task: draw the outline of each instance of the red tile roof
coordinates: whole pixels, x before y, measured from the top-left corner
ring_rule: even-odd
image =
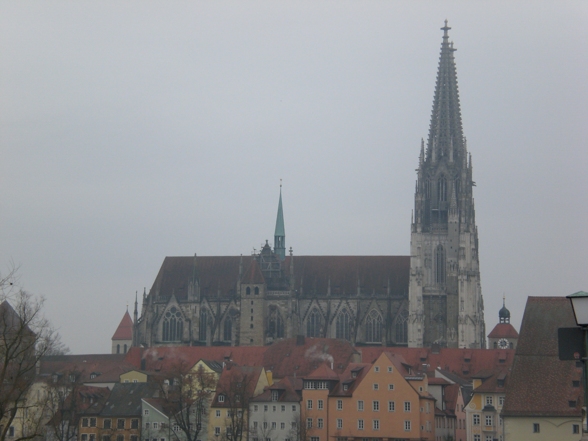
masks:
[[[487,337],[492,338],[518,338],[519,334],[513,326],[509,323],[498,323]]]
[[[125,362],[145,371],[156,372],[175,369],[181,363],[192,366],[201,360],[207,360],[221,362],[230,360],[241,366],[262,366],[268,371],[272,372],[273,378],[279,379],[291,376],[302,377],[309,374],[324,362],[333,363],[333,370],[338,373],[342,373],[350,362],[359,362],[359,354],[348,341],[340,339],[314,338],[291,338],[277,341],[268,346],[243,346],[229,347],[225,346],[159,347],[144,348],[132,347],[126,355]]]
[[[132,340],[133,326],[133,322],[129,313],[127,310],[122,319],[111,340]]]
[[[262,274],[261,270],[257,261],[252,259],[251,263],[249,267],[245,272],[242,279],[242,283],[247,284],[263,284],[265,280]]]
[[[263,367],[239,366],[228,364],[225,367],[219,378],[216,389],[216,392],[212,402],[211,407],[235,407],[235,397],[230,397],[233,399],[226,399],[222,402],[218,400],[219,395],[223,395],[227,396],[232,393],[237,394],[243,393],[241,399],[248,400],[254,397],[254,393],[260,378],[263,373]]]
[[[348,341],[340,339],[314,338],[307,338],[301,337],[281,340],[269,346],[264,354],[262,363],[266,370],[272,371],[274,378],[283,378],[290,376],[302,377],[308,375],[326,361],[333,364],[333,370],[338,373],[342,373],[350,362],[359,361],[359,354]]]
[[[262,366],[262,358],[268,347],[263,346],[259,347],[253,347],[241,346],[233,347],[219,346],[173,347],[132,348],[127,354],[126,361],[134,364],[135,368],[153,372],[161,372],[170,371],[176,369],[180,364],[191,367],[201,360],[222,362],[231,361],[242,366]],[[142,366],[144,359],[144,366]]]
[[[373,363],[383,351],[401,355],[414,370],[430,372],[437,368],[450,372],[462,378],[469,379],[474,375],[484,369],[491,369],[500,368],[511,365],[514,358],[514,350],[484,349],[472,349],[442,348],[437,351],[427,348],[385,347],[355,347],[361,354],[363,362]]]
[[[121,374],[132,370],[136,367],[126,362],[124,354],[87,354],[85,355],[69,355],[51,356],[43,357],[40,364],[39,373],[40,377],[48,377],[56,373],[63,374],[75,373],[80,375],[80,381],[85,384],[98,383],[119,383]]]
[[[575,327],[576,323],[570,301],[564,297],[528,297],[515,358],[509,378],[503,412],[504,416],[556,416],[580,418],[583,399],[582,387],[574,387],[573,382],[581,379],[582,367],[577,367],[575,361],[560,361],[558,355],[558,327]]]
[[[304,379],[320,380],[339,380],[339,375],[333,371],[330,367],[329,368],[325,362],[316,369],[311,373],[305,376],[304,375]]]
[[[279,394],[277,402],[300,402],[301,398],[302,380],[288,377],[288,378],[283,379],[279,382],[274,384],[266,389],[263,393],[251,400],[255,402],[267,402],[272,401],[272,391],[277,390]]]

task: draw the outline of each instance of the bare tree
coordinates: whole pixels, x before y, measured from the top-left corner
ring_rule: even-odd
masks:
[[[226,431],[222,435],[222,440],[227,441],[241,441],[248,438],[248,412],[250,400],[253,396],[254,391],[259,375],[255,376],[255,368],[233,366],[222,373],[226,377],[221,379],[217,391],[217,395],[223,395],[224,399],[224,406],[227,410]]]
[[[196,441],[207,422],[208,410],[216,385],[216,377],[214,373],[208,372],[201,366],[194,370],[184,363],[180,363],[165,373],[165,378],[160,378],[160,386],[162,390],[163,402],[163,407],[170,420],[170,424],[177,427],[178,431],[172,429],[171,433],[177,440]],[[182,437],[178,436],[180,431]]]
[[[9,436],[15,441],[31,439],[42,434],[46,420],[46,412],[43,393],[34,393],[36,368],[41,358],[55,347],[55,343],[58,341],[57,334],[43,315],[43,299],[34,297],[16,286],[16,271],[14,267],[6,276],[0,278],[0,441],[4,441]]]
[[[300,403],[300,411],[298,415],[295,415],[292,421],[292,426],[290,432],[291,439],[295,441],[308,441],[310,438],[306,419],[307,419],[305,410],[303,409],[302,400]]]
[[[266,412],[264,412],[263,421],[259,422],[256,426],[249,426],[249,434],[254,437],[262,441],[264,441],[272,436],[274,430],[271,426],[271,424],[267,421],[267,417]]]
[[[73,441],[77,439],[79,422],[80,417],[84,410],[92,404],[108,397],[110,391],[106,388],[86,386],[81,382],[81,372],[74,368],[73,369],[53,375],[45,384],[46,399],[46,407],[49,418],[46,429],[48,439],[63,441]]]

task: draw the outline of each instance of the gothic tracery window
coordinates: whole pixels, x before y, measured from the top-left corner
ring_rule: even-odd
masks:
[[[181,312],[174,306],[166,312],[164,316],[162,338],[163,341],[181,341],[183,333],[183,321]]]
[[[276,316],[276,338],[283,338],[284,336],[284,323],[281,315],[278,310]]]
[[[366,342],[373,343],[382,343],[382,318],[380,314],[375,310],[371,310],[367,317],[365,325],[366,329],[365,336],[366,334]]]
[[[206,341],[207,335],[208,315],[207,310],[203,309],[200,311],[199,332],[199,340],[202,341]]]
[[[443,202],[447,201],[447,182],[444,176],[442,176],[438,179],[437,186],[438,200],[439,202]]]
[[[309,315],[307,319],[307,337],[321,337],[321,316],[318,310],[314,308]]]
[[[284,330],[284,322],[282,317],[278,309],[274,306],[270,307],[268,324],[268,328],[267,335],[274,338],[283,338],[285,333]]]
[[[395,329],[396,339],[396,343],[407,343],[408,339],[408,313],[405,309],[396,319]]]
[[[337,317],[336,322],[336,338],[350,340],[350,318],[347,309],[343,309]]]
[[[425,196],[428,200],[431,196],[431,183],[429,179],[428,178],[425,182],[424,189],[425,187]]]
[[[223,331],[223,341],[227,342],[231,342],[232,340],[232,321],[231,317],[226,317],[224,322]]]
[[[446,279],[446,264],[445,251],[442,245],[437,245],[435,252],[435,283],[440,284],[444,284]]]

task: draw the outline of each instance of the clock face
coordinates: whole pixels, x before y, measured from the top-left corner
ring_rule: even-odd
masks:
[[[506,349],[509,347],[509,343],[507,339],[503,338],[498,341],[498,347],[502,349]]]

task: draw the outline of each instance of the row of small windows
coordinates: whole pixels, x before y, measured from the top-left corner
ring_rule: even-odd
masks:
[[[246,290],[246,295],[251,295],[251,291],[252,291],[250,287],[247,287]],[[259,287],[255,287],[254,289],[254,293],[255,295],[259,295]]]
[[[380,411],[380,400],[372,400],[372,411],[376,412]],[[395,401],[387,401],[387,410],[390,412],[395,412],[396,408]],[[364,401],[359,399],[357,402],[357,411],[365,411]],[[411,401],[404,401],[404,412],[411,412]],[[317,402],[317,410],[324,410],[324,401],[319,399]],[[309,410],[313,410],[313,400],[308,399],[305,407]],[[343,410],[343,400],[337,400],[336,407],[337,410]],[[389,389],[392,390],[393,388]]]
[[[89,418],[82,418],[82,427],[97,427],[97,420],[94,416]],[[109,429],[113,428],[112,421],[111,419],[103,419],[103,429]],[[116,429],[125,429],[125,419],[117,419]],[[131,419],[130,426],[131,429],[139,429],[139,419]]]
[[[81,441],[96,441],[96,434],[81,434]],[[103,441],[111,441],[112,437],[109,435],[103,435],[101,439]],[[125,441],[125,435],[116,435],[116,441]],[[139,441],[138,435],[131,435],[128,439],[131,441]],[[161,438],[161,440],[155,438],[152,440],[146,439],[145,441],[165,441],[165,438]]]
[[[380,419],[372,419],[372,430],[380,430]],[[365,424],[364,419],[357,419],[357,430],[365,430]],[[316,428],[320,429],[324,428],[324,418],[317,418],[316,423]],[[404,420],[404,431],[411,431],[412,427],[410,420]],[[306,429],[312,429],[314,422],[313,418],[307,418],[306,423]],[[336,429],[343,429],[343,418],[336,419]]]
[[[253,408],[253,412],[258,412],[259,410],[259,406],[254,404]],[[267,413],[269,409],[269,405],[264,405],[263,407],[263,411]],[[296,406],[295,404],[291,406],[292,411],[295,412],[297,411],[297,404]],[[286,410],[286,405],[281,405],[281,412],[285,412]],[[277,412],[277,406],[273,404],[273,412]]]
[[[271,427],[272,431],[277,429],[277,422],[273,422],[269,423],[267,422],[263,422],[260,426],[259,422],[255,421],[254,420],[252,427],[252,431],[255,432],[258,428],[263,427],[263,429],[268,429]],[[281,431],[286,429],[286,425],[285,421],[280,423],[280,427]]]

